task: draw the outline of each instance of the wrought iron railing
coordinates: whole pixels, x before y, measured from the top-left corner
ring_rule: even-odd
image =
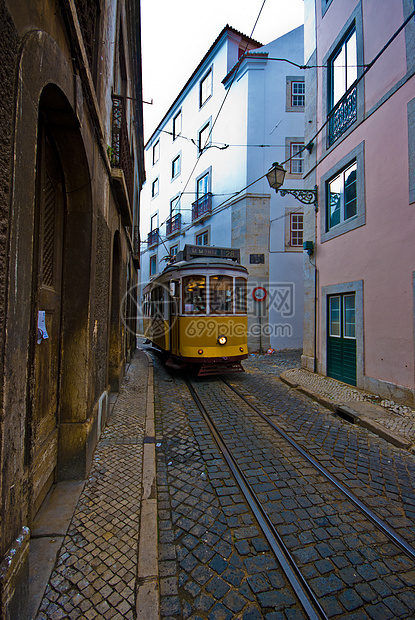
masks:
[[[208,213],[212,211],[212,193],[207,193],[192,204],[192,219],[193,221]]]
[[[181,226],[181,215],[182,214],[178,213],[169,218],[166,222],[166,235],[170,235],[180,230]]]
[[[328,146],[330,146],[354,123],[357,119],[357,88],[356,86],[349,90],[348,90],[342,98],[330,112],[328,116]]]
[[[147,241],[148,243],[148,247],[150,247],[155,245],[158,243],[159,235],[159,229],[157,228],[148,233],[148,237]]]
[[[132,210],[133,201],[134,181],[134,166],[130,148],[127,125],[125,107],[125,101],[122,96],[114,95],[112,97],[113,102],[112,111],[112,146],[110,154],[111,165],[115,168],[119,168],[123,171],[129,199]]]

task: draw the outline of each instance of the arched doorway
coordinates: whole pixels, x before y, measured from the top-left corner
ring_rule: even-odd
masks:
[[[91,348],[89,332],[91,263],[92,217],[91,182],[87,160],[78,122],[66,97],[56,85],[49,84],[43,90],[40,98],[38,119],[32,273],[31,332],[31,352],[29,361],[28,380],[29,411],[27,416],[28,444],[27,450],[30,486],[30,518],[33,519],[52,484],[60,480],[82,478],[86,472],[88,448],[84,428],[87,424],[93,396],[89,377]]]
[[[36,514],[39,507],[56,478],[56,473],[58,454],[58,416],[59,382],[61,351],[61,320],[63,252],[65,217],[65,184],[58,152],[47,122],[41,115],[39,125],[36,188],[35,225],[33,301],[37,322],[31,375],[30,460],[30,477],[32,484],[32,516]]]

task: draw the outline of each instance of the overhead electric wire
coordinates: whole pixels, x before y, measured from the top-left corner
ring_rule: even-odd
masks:
[[[227,90],[215,118],[214,122],[213,122],[203,148],[207,145],[212,134],[215,125],[220,115],[229,93],[236,76],[237,72],[242,60],[245,53],[248,47],[248,42],[247,40],[243,54],[239,59],[236,65],[236,70],[228,89]],[[249,38],[252,39],[253,33],[255,29],[265,4],[267,0],[263,0],[261,7],[253,27],[251,34]],[[200,158],[197,158],[192,170],[186,183],[184,187],[184,191],[189,183],[198,164]]]
[[[369,64],[365,65],[360,65],[366,67],[362,73],[349,88],[344,95],[354,89],[382,55],[415,15],[415,9],[395,32]],[[234,193],[227,199],[212,209],[212,214],[224,209],[228,202],[253,185],[264,178],[267,172],[243,188]],[[312,143],[326,126],[331,119],[327,118],[314,135],[302,149],[296,153],[297,155],[305,150],[308,145]],[[231,86],[236,76],[238,67],[243,56],[238,61],[234,76],[217,115],[215,121],[216,122],[228,94]],[[186,184],[184,189],[186,188],[195,169],[200,158],[198,158]],[[266,1],[264,0],[253,30],[251,34],[251,38],[260,14]],[[292,160],[292,155],[280,164],[281,166]],[[194,225],[192,223],[182,230],[188,230]],[[276,221],[285,217],[285,213],[278,218],[271,221]],[[185,192],[180,192],[179,200]],[[167,220],[161,224],[162,226]],[[211,134],[208,135],[208,140]],[[247,43],[245,50],[247,49]]]

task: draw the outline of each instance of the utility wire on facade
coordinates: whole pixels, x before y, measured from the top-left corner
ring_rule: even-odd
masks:
[[[366,68],[350,87],[347,92],[352,90],[363,78],[387,49],[409,22],[415,15],[415,9],[396,31],[370,63],[366,65],[358,65]],[[216,213],[227,207],[227,203],[232,200],[244,191],[256,183],[265,178],[267,173],[265,173],[255,180],[243,188],[234,193],[227,199],[212,209],[212,214]],[[311,145],[328,123],[328,118],[304,147],[295,154],[297,155],[305,151],[310,144]],[[222,103],[215,120],[216,122],[237,73],[239,66],[237,66],[233,79]],[[199,160],[198,158],[184,189],[186,189],[187,186]],[[292,155],[280,164],[282,166],[292,160]],[[182,230],[184,231],[189,230],[194,224],[190,224]],[[276,218],[272,221],[276,221],[285,217],[285,213],[278,218]],[[264,1],[259,14],[261,13],[266,0]],[[184,190],[180,194],[179,200],[185,192]],[[159,226],[161,226],[168,220],[166,220]],[[240,57],[239,64],[243,56]],[[259,15],[255,24],[258,22]],[[297,65],[301,68],[306,68],[301,66]],[[207,139],[209,141],[210,133]],[[277,60],[285,60],[283,59],[274,59]],[[308,67],[313,68],[310,64]],[[247,43],[245,50],[247,49]],[[300,206],[298,210],[302,208]]]
[[[248,42],[247,40],[244,51],[241,57],[238,61],[236,65],[236,70],[234,75],[221,104],[214,121],[211,127],[208,135],[206,139],[204,147],[207,145],[210,139],[215,125],[221,113],[226,100],[228,96],[233,83],[236,77],[237,72],[244,56],[248,47]],[[255,29],[265,4],[267,0],[263,0],[263,2],[256,19],[249,39],[252,39],[253,33]],[[186,183],[184,187],[184,191],[189,183],[199,162],[199,158],[197,158],[192,170]],[[181,191],[180,196],[181,198],[182,193]]]

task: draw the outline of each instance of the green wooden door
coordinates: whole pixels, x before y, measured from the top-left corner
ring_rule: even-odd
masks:
[[[328,297],[328,361],[327,372],[328,376],[352,385],[356,385],[356,328],[355,293],[349,293],[347,294],[335,295]]]

